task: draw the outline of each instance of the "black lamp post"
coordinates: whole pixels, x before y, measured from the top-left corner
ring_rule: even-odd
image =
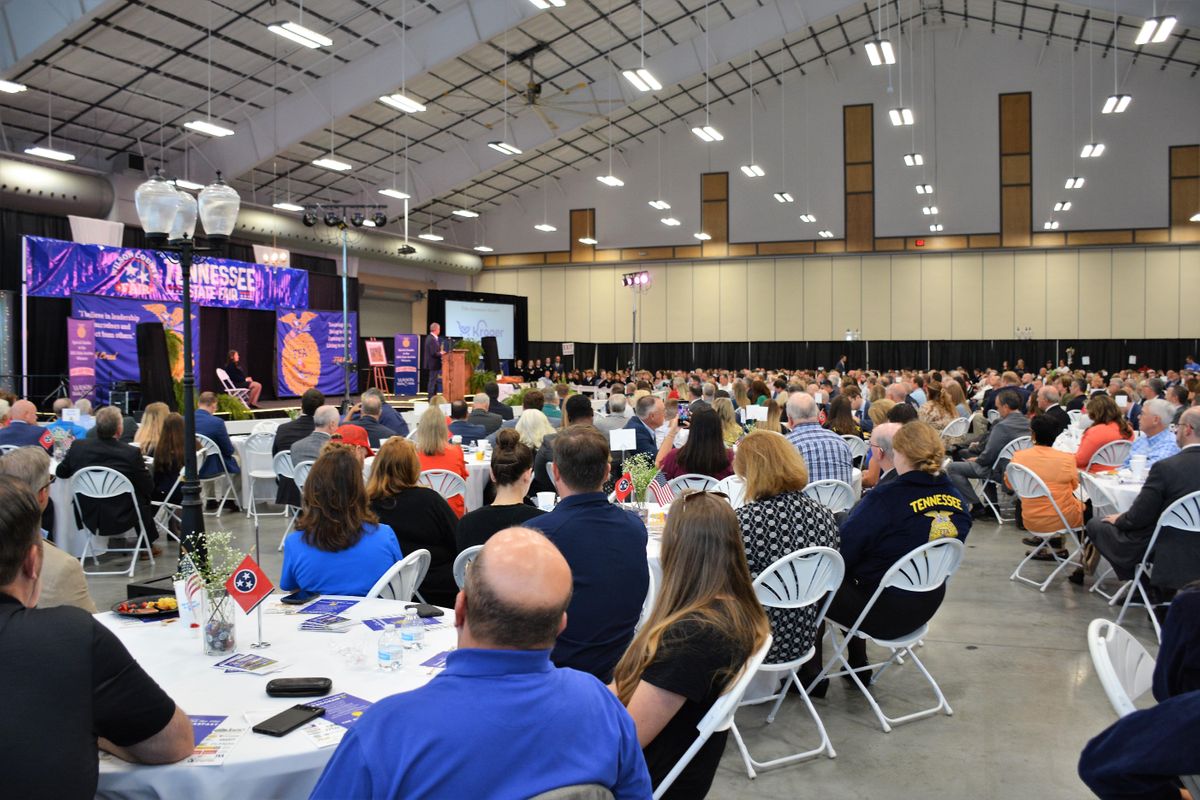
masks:
[[[183,347],[182,412],[185,424],[184,477],[181,486],[181,538],[183,550],[203,554],[205,550],[203,542],[204,525],[195,446],[188,445],[195,442],[195,381],[193,355],[190,274],[195,251],[205,252],[211,248],[196,248],[193,236],[198,213],[209,241],[219,246],[227,242],[236,222],[240,201],[238,193],[219,178],[200,192],[199,203],[187,193],[177,189],[157,171],[154,176],[139,186],[135,194],[135,204],[144,231],[151,244],[161,251],[178,255],[181,269],[181,299],[183,315]]]

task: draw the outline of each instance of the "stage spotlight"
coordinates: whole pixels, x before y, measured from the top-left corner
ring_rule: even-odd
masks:
[[[376,227],[382,227],[388,223],[388,217],[384,211],[378,211],[373,215],[372,220]]]
[[[318,220],[316,213],[306,210],[302,217],[303,224],[307,227],[313,227],[317,224]]]
[[[338,227],[343,221],[341,217],[334,211],[327,211],[324,216],[324,221],[327,226],[332,227]]]
[[[401,255],[410,255],[416,253],[416,248],[409,244],[403,244],[398,249],[398,253]]]
[[[364,214],[360,211],[353,213],[351,220],[354,227],[362,227],[365,220]]]

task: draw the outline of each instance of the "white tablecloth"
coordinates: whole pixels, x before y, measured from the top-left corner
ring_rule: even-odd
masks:
[[[304,615],[263,614],[263,634],[273,645],[261,651],[249,648],[256,634],[255,618],[239,616],[237,630],[238,653],[259,653],[291,665],[269,676],[224,673],[211,667],[222,658],[204,656],[200,637],[177,624],[137,623],[137,627],[123,627],[123,620],[110,612],[96,617],[113,630],[145,670],[187,713],[230,717],[226,724],[244,722],[248,712],[256,722],[306,700],[267,697],[264,684],[274,677],[330,677],[333,682],[332,693],[344,692],[375,703],[388,695],[421,687],[437,672],[418,664],[456,645],[453,612],[448,610],[441,625],[427,627],[425,647],[420,651],[406,651],[403,670],[385,674],[375,669],[375,644],[379,634],[360,624],[347,634],[301,632],[297,629]],[[221,766],[190,766],[183,763],[152,767],[131,765],[112,757],[101,761],[97,797],[180,798],[260,798],[307,797],[335,748],[318,749],[301,728],[284,737],[278,738],[247,732]],[[405,604],[388,600],[363,600],[341,614],[354,619],[400,615]],[[351,666],[333,649],[353,642],[361,644],[366,656],[363,664]]]
[[[256,469],[260,470],[273,471],[273,460],[270,454],[255,455],[249,459],[244,448],[249,436],[235,435],[230,437],[235,449],[236,457],[241,467],[240,484],[238,495],[243,505],[243,510],[248,506],[251,488],[250,472]],[[273,503],[276,493],[276,486],[273,480],[256,480],[254,488],[255,496],[259,502]]]
[[[76,527],[70,487],[71,479],[57,478],[50,488],[50,501],[54,510],[54,526],[50,533],[53,543],[73,556],[79,557],[83,552],[89,534]],[[97,555],[107,552],[107,537],[95,537],[93,548]],[[50,473],[55,473],[58,464],[51,462]],[[89,569],[93,568],[89,559]]]
[[[1128,473],[1117,476],[1106,474],[1093,474],[1095,490],[1103,493],[1103,497],[1099,498],[1092,497],[1093,506],[1109,513],[1123,513],[1129,509],[1144,485],[1144,481],[1135,481]]]
[[[490,454],[482,461],[477,460],[475,454],[467,453],[465,457],[468,473],[465,503],[467,513],[484,506],[483,497],[484,489],[490,479]]]

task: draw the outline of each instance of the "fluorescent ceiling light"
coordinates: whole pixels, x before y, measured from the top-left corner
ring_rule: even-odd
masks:
[[[28,89],[25,85],[0,79],[0,92],[12,94],[26,91]]]
[[[305,210],[303,206],[289,202],[279,202],[273,204],[273,208],[280,210],[292,212],[302,212]]]
[[[378,100],[382,103],[405,113],[418,113],[426,111],[426,106],[416,100],[399,93],[392,93],[394,94],[381,96]]]
[[[712,126],[708,124],[691,128],[692,133],[705,142],[723,141],[724,136]]]
[[[565,6],[565,0],[529,0],[533,5],[540,10],[545,10],[554,7],[561,7]]]
[[[794,197],[788,192],[784,191],[782,192],[777,192],[773,195],[777,202],[782,203],[790,203],[794,202]]]
[[[1074,177],[1068,177],[1065,182],[1064,188],[1070,190],[1075,190],[1083,188],[1085,181],[1085,177],[1072,176]]]
[[[521,154],[523,151],[514,145],[501,141],[492,141],[487,144],[491,148],[506,155],[514,155]]]
[[[803,222],[808,223],[816,223],[816,217],[810,213],[806,213],[800,215],[799,219]]]
[[[429,241],[443,241],[444,237],[435,233],[428,231],[429,232],[422,233],[418,235],[418,238]]]
[[[762,167],[756,164],[750,164],[746,165],[742,165],[740,168],[744,175],[749,178],[761,177],[765,176],[765,172]]]
[[[871,40],[866,43],[865,47],[871,66],[892,65],[896,63],[896,59],[894,51],[890,41],[884,40]]]
[[[1097,158],[1101,156],[1105,150],[1105,145],[1102,143],[1088,143],[1083,146],[1080,155],[1081,158]]]
[[[585,236],[578,239],[578,242],[585,245],[589,245],[594,246],[599,242],[594,238]]]
[[[623,181],[617,177],[610,174],[609,175],[597,176],[597,180],[610,187],[619,187],[624,185]]]
[[[1193,222],[1200,223],[1200,211],[1190,217],[1190,221]]]
[[[933,189],[932,185],[928,184],[917,184],[915,187],[916,193],[920,195],[929,194],[933,194]]]
[[[910,126],[914,124],[914,115],[912,109],[907,107],[898,107],[889,109],[889,118],[893,126]]]
[[[1054,211],[1058,212],[1061,211],[1068,211],[1071,209],[1072,205],[1071,201],[1057,201],[1054,205]]]
[[[1134,43],[1139,46],[1149,43],[1162,43],[1168,38],[1176,23],[1176,18],[1171,16],[1160,18],[1152,18],[1145,21]]]
[[[1119,95],[1115,94],[1107,98],[1102,109],[1102,114],[1123,113],[1129,105],[1132,99],[1130,95],[1126,94]]]
[[[932,232],[943,232],[943,225],[940,223],[934,223],[929,226],[929,230]]]
[[[1060,225],[1059,221],[1055,220],[1051,220],[1044,223],[1043,228],[1046,230],[1057,230]]]
[[[479,213],[472,210],[461,208],[453,210],[451,213],[457,216],[465,218],[476,218],[480,216]]]
[[[653,208],[657,210],[667,210],[671,208],[670,204],[667,201],[659,199],[660,200],[655,200],[649,201],[649,205]]]
[[[705,232],[701,231],[693,234],[694,238],[701,241],[707,241],[711,239],[711,235],[710,235]]]
[[[822,230],[817,233],[822,238],[827,238],[825,239],[833,238],[833,234],[832,231],[825,229],[827,230]]]
[[[486,253],[493,252],[493,248],[483,244],[479,245],[476,245],[473,249],[478,252],[482,252]]]
[[[544,222],[544,223],[537,224],[534,226],[536,230],[543,232],[554,232],[558,229],[554,226]]]
[[[76,156],[72,154],[45,147],[37,146],[25,148],[24,153],[31,155],[63,162],[67,162],[75,160]]]
[[[386,188],[378,190],[379,194],[399,200],[409,199],[411,195],[393,188]]]
[[[314,165],[336,171],[347,171],[352,169],[352,165],[341,161],[331,156],[316,159],[311,162]]]
[[[333,40],[312,30],[293,22],[280,22],[268,26],[268,30],[303,46],[313,49],[332,46]]]
[[[682,223],[679,220],[673,217],[666,217],[659,219],[661,223],[668,226],[678,226]]]
[[[625,70],[622,74],[638,91],[643,92],[656,91],[662,89],[662,84],[646,69],[643,67],[635,70]]]
[[[203,189],[205,185],[184,179],[175,179],[174,182],[175,187],[189,190],[198,191]]]
[[[937,215],[939,212],[938,208],[935,204],[934,206],[924,206],[922,209],[922,213],[925,215]]]
[[[185,128],[214,137],[224,137],[234,135],[235,131],[205,120],[194,120],[183,124]]]
[[[924,160],[922,154],[918,153],[909,153],[904,155],[904,164],[909,167],[918,166],[924,166]]]

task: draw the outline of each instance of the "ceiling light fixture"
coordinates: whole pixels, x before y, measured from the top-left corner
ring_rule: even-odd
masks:
[[[49,66],[47,83],[48,101],[47,126],[47,146],[30,146],[23,151],[27,154],[61,162],[67,162],[75,160],[76,156],[73,154],[53,149],[53,91],[52,86],[53,68]]]
[[[62,162],[67,162],[75,160],[76,156],[70,153],[56,150],[50,147],[34,146],[33,147],[25,148],[24,152],[27,154],[40,157]]]
[[[428,230],[418,235],[418,238],[428,241],[432,241],[436,242],[444,240],[444,237],[434,232],[433,219],[432,209],[429,212],[429,226]]]
[[[332,157],[332,155],[315,159],[311,162],[313,165],[340,172],[352,169],[352,165]]]
[[[479,244],[481,245],[476,245],[473,249],[479,252],[488,253],[493,252],[493,248],[490,247],[484,244]]]
[[[724,140],[724,136],[711,125],[710,114],[710,67],[709,62],[710,48],[709,37],[710,33],[709,18],[709,0],[706,0],[704,11],[704,33],[705,69],[704,74],[705,96],[705,125],[693,127],[691,132],[707,144]]]
[[[681,222],[677,219],[673,217],[660,218],[660,222],[665,225],[673,227],[681,225]]]
[[[1135,45],[1140,46],[1150,43],[1161,43],[1166,41],[1176,24],[1177,20],[1174,16],[1159,17],[1155,16],[1146,20],[1134,41]]]
[[[478,212],[469,209],[461,208],[456,208],[451,213],[456,216],[464,218],[476,218],[480,216]]]
[[[1099,158],[1103,154],[1105,147],[1104,143],[1090,142],[1081,147],[1080,158]]]
[[[929,226],[930,232],[942,232],[944,228],[943,224],[939,223],[934,223]]]
[[[753,164],[743,165],[740,168],[744,175],[749,178],[765,177],[765,172],[761,166],[751,163]]]
[[[548,177],[548,173],[543,172],[543,221],[533,227],[540,232],[554,232],[558,229],[548,222],[548,189],[547,185]]]
[[[487,145],[491,148],[506,155],[517,155],[522,154],[523,151],[515,146],[504,141],[490,141]]]
[[[751,94],[749,99],[750,121],[750,154],[749,163],[740,166],[741,172],[748,178],[753,179],[765,176],[765,170],[755,162],[755,129],[754,122],[755,116],[754,112],[755,100],[755,83],[754,68],[756,56],[752,56],[749,63],[749,86]]]
[[[903,156],[905,165],[909,167],[922,166],[924,165],[924,159],[921,153],[908,153]]]
[[[195,191],[199,191],[203,189],[204,185],[189,180],[176,178],[173,182],[177,188]]]
[[[553,7],[560,8],[565,6],[565,0],[529,0],[533,5],[540,10],[545,10]]]
[[[8,81],[4,80],[0,80],[0,92],[14,94],[26,91],[27,87],[23,84]]]
[[[331,47],[333,43],[331,39],[308,28],[303,25],[303,0],[300,0],[298,22],[284,21],[274,23],[268,26],[269,31],[310,49],[316,49],[320,47]]]
[[[804,213],[799,216],[800,221],[811,224],[816,222],[816,217],[810,213]]]
[[[705,232],[701,231],[693,234],[694,238],[701,241],[707,241],[712,239],[711,235]]]
[[[828,239],[833,238],[834,234],[830,230],[822,230],[817,233],[821,238]]]
[[[872,66],[877,66],[892,65],[896,63],[896,56],[890,41],[886,40],[875,39],[867,42],[865,46],[867,55]]]
[[[653,200],[649,201],[649,205],[656,210],[669,210],[671,207],[669,203],[663,200]]]
[[[272,207],[276,209],[291,212],[303,212],[306,210],[303,206],[289,202],[276,202]]]
[[[404,192],[394,188],[385,188],[378,190],[378,193],[385,196],[398,200],[403,200],[410,199],[410,195]]]
[[[554,232],[558,229],[556,227],[547,223],[539,223],[534,226],[535,229],[542,232]]]
[[[926,184],[918,184],[915,186],[915,190],[918,195],[933,194],[933,186],[930,184],[924,183]]]
[[[624,185],[624,182],[619,178],[613,175],[609,174],[608,175],[596,176],[598,181],[610,187],[620,187]]]
[[[639,46],[641,59],[639,68],[623,71],[623,75],[636,90],[642,93],[661,90],[663,86],[645,66],[645,23],[644,0],[639,4],[640,18],[640,41]]]
[[[577,241],[582,244],[592,246],[596,245],[598,242],[595,238],[588,236],[580,237]]]
[[[1103,115],[1124,113],[1132,99],[1130,95],[1121,93],[1119,84],[1118,63],[1119,48],[1117,44],[1119,16],[1114,13],[1113,20],[1113,59],[1114,77],[1113,94],[1107,98],[1101,110]]]
[[[1071,209],[1072,205],[1071,201],[1057,201],[1054,205],[1053,209],[1055,212],[1068,211]]]
[[[794,198],[790,193],[785,191],[786,192],[777,192],[773,195],[775,200],[780,203],[790,203],[794,202]]]
[[[1190,222],[1200,223],[1200,211],[1190,217]]]
[[[1057,230],[1060,226],[1059,221],[1055,220],[1047,220],[1043,226],[1044,230]]]
[[[724,138],[722,134],[710,125],[692,127],[691,132],[706,143],[718,141],[722,141]]]
[[[220,138],[234,135],[235,131],[231,129],[218,125],[206,120],[193,120],[183,124],[185,128],[211,136]]]
[[[379,101],[384,104],[396,109],[402,112],[411,114],[423,112],[427,110],[426,106],[418,101],[407,96],[401,93],[394,93],[389,95],[380,96]]]
[[[1077,190],[1083,188],[1085,181],[1085,177],[1073,176],[1067,178],[1063,187],[1068,190]]]
[[[936,215],[939,213],[938,208],[935,204],[934,206],[924,206],[922,209],[922,213],[925,215]]]
[[[914,115],[912,109],[907,107],[894,107],[889,110],[889,118],[893,126],[910,126],[914,124]]]

